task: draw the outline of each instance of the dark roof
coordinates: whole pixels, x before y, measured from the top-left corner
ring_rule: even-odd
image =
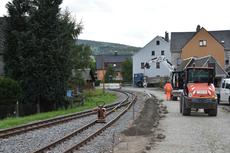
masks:
[[[96,69],[99,70],[97,69],[102,69],[103,67],[103,60],[104,62],[105,63],[121,63],[125,61],[127,59],[131,58],[131,55],[97,55],[96,58]]]
[[[171,35],[171,42],[170,46],[171,52],[181,52],[181,50],[185,45],[193,36],[196,33],[194,32],[172,32]]]
[[[216,60],[215,58],[210,55],[207,56],[198,58],[193,57],[183,60],[181,64],[176,70],[177,71],[182,71],[186,68],[188,67],[192,67],[193,63],[195,63],[196,67],[208,67],[208,63],[216,63],[215,65],[215,69],[216,77],[226,77],[227,75],[227,73],[220,65]]]
[[[171,41],[170,48],[172,53],[180,53],[182,48],[184,47],[186,43],[192,39],[192,37],[197,33],[195,32],[172,32],[171,35]],[[221,31],[208,31],[216,40],[224,46],[225,50],[230,50],[230,30],[223,30]],[[221,42],[224,41],[224,43]]]
[[[190,66],[190,62],[191,64],[194,59],[193,57],[185,59],[181,62],[181,63],[177,68],[176,70],[178,71],[182,71],[187,67],[188,67],[189,64]]]

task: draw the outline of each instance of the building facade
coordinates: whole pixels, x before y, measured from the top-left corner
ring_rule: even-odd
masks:
[[[223,68],[225,68],[229,66],[230,54],[230,31],[226,30],[222,31],[208,31],[204,28],[200,28],[200,26],[197,26],[197,28],[196,32],[172,32],[171,35],[171,41],[170,48],[172,56],[172,64],[179,66],[182,60],[191,57],[202,57],[210,55],[213,56],[222,67]]]
[[[107,70],[109,66],[112,66],[116,74],[115,78],[112,79],[117,80],[123,80],[121,73],[121,71],[122,63],[126,60],[131,58],[131,55],[98,55],[94,58],[96,59],[96,63],[97,79],[99,80],[103,80],[106,73],[106,69]]]
[[[165,38],[160,36],[157,36],[142,48],[140,51],[133,55],[132,59],[133,61],[133,76],[134,78],[134,74],[141,73],[148,77],[165,77],[170,75],[170,71],[169,70],[164,64],[156,62],[150,63],[150,69],[144,68],[145,63],[156,57],[163,56],[170,61],[171,61],[170,44],[168,37],[168,36],[167,32]]]

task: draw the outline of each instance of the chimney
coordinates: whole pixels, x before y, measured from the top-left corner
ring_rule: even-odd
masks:
[[[165,41],[169,42],[169,36],[167,30],[165,33]]]
[[[197,25],[196,32],[197,32],[201,29],[200,25]]]

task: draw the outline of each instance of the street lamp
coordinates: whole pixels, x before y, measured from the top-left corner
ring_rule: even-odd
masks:
[[[103,83],[103,95],[105,92],[105,73],[104,60],[104,55],[102,54],[103,67],[102,65],[103,72],[103,81],[102,79]]]

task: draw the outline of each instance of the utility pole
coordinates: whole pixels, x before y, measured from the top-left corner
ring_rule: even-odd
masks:
[[[105,92],[105,73],[104,60],[104,54],[102,55],[103,67],[102,65],[103,73],[103,81],[102,79],[103,83],[103,95]]]

